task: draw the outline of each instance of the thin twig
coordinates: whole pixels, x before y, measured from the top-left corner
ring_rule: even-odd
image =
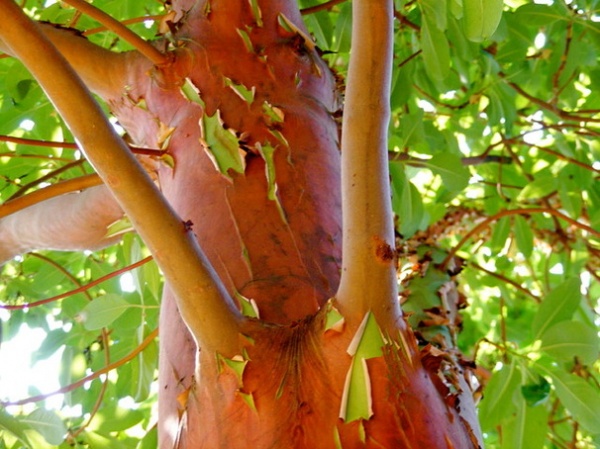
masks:
[[[133,359],[151,344],[158,335],[158,329],[155,329],[144,339],[142,343],[126,356],[83,378],[76,382],[49,393],[34,396],[16,401],[0,401],[0,405],[4,406],[19,405],[23,405],[28,403],[41,401],[58,394],[64,394],[74,390],[99,377],[104,374],[106,374],[113,370],[118,368]]]
[[[22,196],[27,190],[53,178],[75,167],[81,166],[85,162],[84,158],[79,160],[76,160],[66,164],[64,166],[60,167],[33,181],[23,185],[12,195],[8,199],[7,201],[10,201]]]
[[[154,21],[161,20],[166,15],[162,14],[161,15],[157,15],[137,17],[123,20],[119,22],[123,25],[129,25],[149,21]],[[108,30],[108,26],[101,26],[84,31],[83,34],[85,36],[96,34]]]
[[[147,263],[153,259],[152,255],[146,258],[103,276],[97,279],[75,289],[49,298],[29,303],[25,303],[16,305],[0,304],[0,309],[9,310],[17,310],[28,309],[57,301],[76,294],[84,292],[95,286],[96,286],[121,274],[139,267]]]
[[[68,4],[87,15],[98,22],[130,44],[156,65],[164,65],[170,62],[170,57],[162,53],[151,44],[143,39],[138,35],[127,28],[119,21],[92,5],[82,0],[63,0],[63,2]]]
[[[495,221],[496,221],[505,216],[518,215],[527,215],[537,213],[546,213],[566,221],[570,224],[574,226],[590,233],[600,239],[600,231],[597,231],[589,226],[571,218],[552,208],[524,208],[520,209],[504,210],[499,212],[492,216],[487,218],[468,232],[448,253],[441,265],[441,269],[444,270],[447,264],[461,247],[473,236],[482,231]]]
[[[315,13],[321,11],[325,10],[329,10],[335,6],[348,0],[330,0],[322,4],[309,7],[305,8],[300,11],[302,15],[306,15]]]
[[[534,299],[538,303],[541,301],[539,297],[535,295],[529,290],[523,287],[517,282],[504,276],[489,270],[488,270],[475,262],[469,260],[469,265],[485,273],[502,281],[511,285],[521,292],[530,297]]]

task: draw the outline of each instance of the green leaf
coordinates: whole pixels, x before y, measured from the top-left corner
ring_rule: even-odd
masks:
[[[531,256],[533,249],[533,243],[534,237],[533,232],[529,223],[521,216],[518,215],[514,217],[514,231],[516,243],[518,248],[523,255],[527,258]]]
[[[561,15],[553,6],[541,4],[529,3],[521,6],[513,13],[520,23],[535,27],[547,27],[558,20],[562,19]]]
[[[411,237],[420,227],[425,213],[421,196],[415,186],[407,179],[403,164],[399,162],[393,162],[389,164],[392,181],[392,203],[393,209],[398,218],[399,226],[398,226],[400,234],[405,238]]]
[[[352,22],[352,11],[351,4],[347,3],[343,3],[335,25],[335,29],[333,37],[332,51],[342,53],[350,51]]]
[[[517,412],[515,416],[502,427],[503,438],[502,439],[502,449],[543,449],[548,429],[548,412],[544,406],[540,405],[534,407],[527,405],[526,401],[522,399],[517,402]]]
[[[136,402],[140,402],[146,400],[150,394],[152,385],[155,378],[155,371],[158,359],[158,346],[156,342],[151,342],[144,350],[138,354],[131,364],[132,373],[131,378],[136,380],[131,383],[131,395]],[[141,342],[142,338],[148,336],[143,333],[138,339],[138,343]],[[142,333],[145,326],[141,326],[138,332]]]
[[[579,306],[581,301],[580,282],[579,278],[570,278],[552,290],[543,300],[533,320],[532,327],[535,339],[539,339],[544,332],[555,323],[571,319],[575,311]]]
[[[111,432],[120,432],[133,427],[144,419],[144,413],[139,410],[134,410],[118,406],[119,405],[113,405],[100,410],[95,418],[92,422],[92,430],[98,430],[100,433],[107,434]]]
[[[480,42],[488,38],[493,34],[501,20],[504,3],[503,0],[463,0],[463,26],[467,38],[475,42]]]
[[[434,173],[441,176],[443,184],[448,190],[455,191],[462,191],[468,184],[470,176],[469,170],[463,166],[459,156],[446,152],[435,154],[432,158],[426,161],[423,165],[428,168]]]
[[[506,245],[510,231],[511,225],[511,221],[510,217],[505,216],[500,219],[494,224],[492,232],[492,236],[489,243],[490,247],[495,254],[499,253]]]
[[[479,414],[482,430],[491,430],[501,423],[502,420],[514,413],[516,407],[513,401],[513,397],[521,382],[520,381],[521,376],[518,368],[515,362],[502,367],[499,371],[493,374],[486,388],[484,397],[480,405]]]
[[[423,60],[427,74],[434,80],[442,80],[446,78],[449,72],[450,66],[450,54],[448,41],[445,33],[427,20],[424,20],[421,29],[421,43]]]
[[[244,316],[255,318],[260,318],[259,310],[255,300],[247,298],[242,295],[238,292],[235,292],[235,295],[240,305],[241,311]]]
[[[230,87],[239,97],[249,105],[253,103],[256,91],[256,88],[253,86],[250,90],[242,84],[237,84],[233,82],[230,78],[224,77],[224,81],[226,86]]]
[[[110,325],[130,307],[132,306],[120,296],[116,294],[108,294],[103,296],[96,298],[86,305],[79,315],[83,322],[84,326],[87,330],[97,330]]]
[[[557,370],[552,370],[550,373],[557,396],[565,407],[579,424],[593,434],[599,433],[598,423],[600,423],[600,391],[593,387],[582,378],[572,374]]]
[[[54,412],[42,408],[38,408],[21,421],[30,425],[32,429],[36,430],[50,444],[59,446],[63,442],[67,432],[67,428],[61,418]]]
[[[341,326],[343,326],[344,320],[343,315],[336,309],[331,300],[327,302],[325,329],[326,330],[341,330]]]
[[[421,0],[419,3],[423,16],[433,24],[435,24],[436,28],[442,31],[446,30],[447,26],[447,0]]]
[[[593,364],[598,358],[600,348],[597,331],[584,323],[577,321],[562,321],[549,327],[541,336],[542,345],[540,349],[560,361],[573,361],[574,357],[578,357],[583,364]]]
[[[550,391],[550,383],[543,377],[539,377],[541,378],[537,382],[524,385],[521,388],[521,393],[523,397],[526,401],[528,406],[534,407],[544,402],[548,398]]]
[[[0,428],[3,432],[7,432],[16,438],[22,443],[28,447],[31,447],[26,432],[26,430],[30,429],[29,425],[12,416],[6,412],[3,408],[0,408]]]
[[[518,194],[517,200],[520,201],[542,198],[556,191],[559,185],[557,177],[551,174],[547,174],[536,178],[534,181],[526,185],[522,191]]]

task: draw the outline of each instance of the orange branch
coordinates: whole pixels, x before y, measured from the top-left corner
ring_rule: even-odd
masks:
[[[21,186],[7,201],[13,200],[24,195],[27,190],[53,178],[64,172],[69,170],[72,168],[82,165],[85,161],[84,159],[80,159],[68,163],[61,167],[60,167],[33,181]]]
[[[16,212],[48,199],[68,193],[103,184],[102,181],[98,175],[94,174],[90,174],[60,182],[39,190],[37,190],[27,195],[8,201],[0,206],[0,218],[2,218]]]

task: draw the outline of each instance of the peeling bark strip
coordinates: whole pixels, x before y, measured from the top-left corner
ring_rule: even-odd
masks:
[[[24,18],[12,0],[0,0],[11,26],[0,26],[0,39],[31,68],[67,120],[91,160],[154,254],[169,283],[163,298],[160,327],[159,428],[160,448],[365,448],[476,448],[477,425],[462,420],[456,400],[448,400],[448,386],[439,380],[439,364],[422,365],[415,339],[402,318],[397,297],[392,230],[387,171],[387,130],[393,8],[392,1],[355,0],[352,61],[349,74],[343,135],[343,159],[340,163],[338,129],[334,116],[339,109],[335,78],[318,55],[294,0],[172,0],[168,39],[158,40],[155,48],[165,48],[170,62],[156,67],[137,51],[116,56],[60,29],[45,32],[89,87],[102,96],[136,145],[165,150],[170,162],[157,168],[161,194],[150,185],[109,127],[53,46]],[[344,211],[343,263],[340,288],[341,222],[342,202]],[[79,89],[81,100],[72,104],[72,85]],[[44,71],[61,84],[54,90]],[[48,58],[38,58],[41,47]],[[461,398],[461,407],[473,406]]]

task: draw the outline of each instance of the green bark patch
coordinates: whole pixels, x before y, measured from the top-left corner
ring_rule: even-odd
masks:
[[[183,96],[185,98],[191,102],[196,104],[204,108],[205,104],[200,95],[200,91],[193,83],[189,78],[186,78],[184,82],[180,88],[180,92]]]
[[[233,130],[226,128],[221,118],[219,109],[211,116],[204,114],[200,122],[201,132],[201,142],[216,168],[226,177],[231,179],[230,170],[242,174],[245,169],[245,153],[241,150],[238,138]]]
[[[352,356],[352,361],[347,375],[342,398],[342,402],[339,416],[346,422],[351,422],[360,419],[369,419],[373,414],[370,376],[366,360],[382,356],[382,347],[386,344],[381,331],[372,313],[368,311],[346,351]]]
[[[238,292],[236,292],[235,295],[239,302],[242,314],[248,317],[255,318],[260,318],[260,313],[256,301],[253,299],[245,297]]]
[[[339,332],[341,331],[345,321],[343,315],[335,307],[330,300],[327,304],[326,308],[325,331],[331,330]]]
[[[224,77],[224,81],[226,86],[230,88],[233,92],[249,105],[253,103],[255,97],[256,89],[254,86],[249,89],[242,84],[238,84],[232,81],[230,78]]]
[[[258,0],[249,0],[249,2],[254,19],[258,27],[263,27],[262,12],[258,4]]]
[[[251,53],[256,54],[256,52],[254,48],[254,46],[247,31],[239,28],[236,31],[241,38],[248,52]]]

